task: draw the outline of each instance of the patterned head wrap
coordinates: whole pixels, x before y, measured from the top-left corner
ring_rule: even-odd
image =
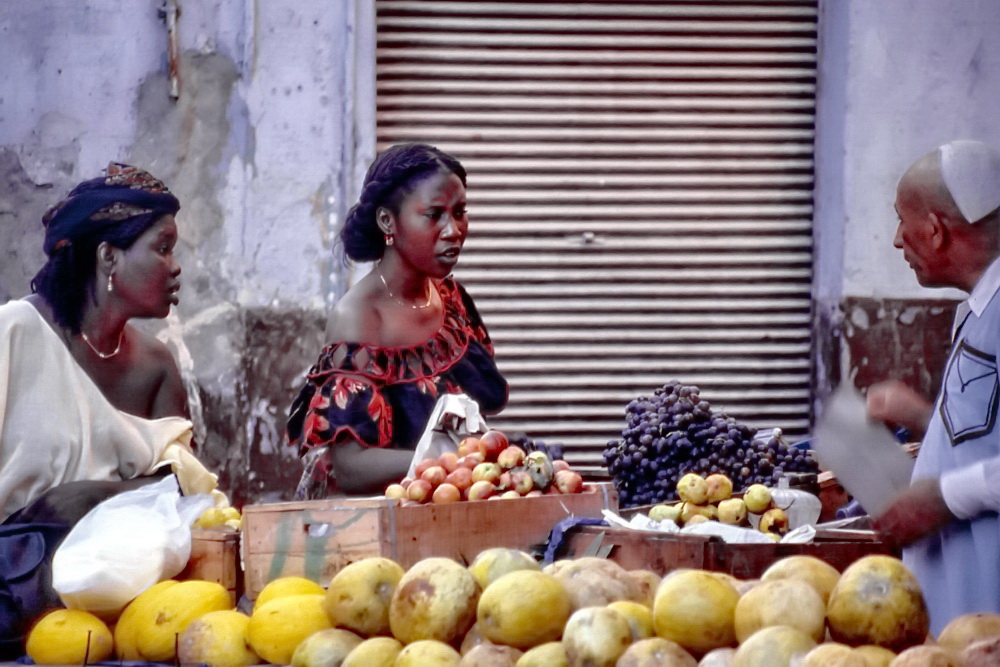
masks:
[[[46,231],[43,249],[47,255],[81,237],[96,233],[125,221],[147,216],[150,224],[162,216],[175,214],[180,209],[180,203],[161,181],[142,169],[124,164],[111,162],[106,169],[106,176],[85,181],[74,188],[66,198],[50,209],[42,218]]]

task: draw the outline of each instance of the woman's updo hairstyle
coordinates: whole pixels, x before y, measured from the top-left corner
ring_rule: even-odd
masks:
[[[398,216],[402,201],[423,179],[441,171],[447,171],[457,175],[465,187],[466,172],[459,161],[445,152],[426,144],[411,143],[392,146],[378,156],[367,171],[359,200],[350,210],[340,234],[347,256],[356,262],[375,261],[383,256],[385,249],[384,235],[377,223],[376,213],[379,208],[385,208]]]

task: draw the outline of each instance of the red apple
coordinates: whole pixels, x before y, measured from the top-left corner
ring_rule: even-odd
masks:
[[[443,483],[434,490],[431,501],[435,504],[447,504],[457,502],[461,500],[461,492],[458,488],[451,484]]]
[[[458,467],[458,461],[459,457],[457,453],[453,452],[445,452],[438,457],[438,465],[444,468],[448,474],[452,472]]]
[[[569,470],[563,470],[556,473],[554,479],[554,484],[557,488],[559,492],[564,494],[579,493],[583,490],[583,479],[580,474]]]
[[[437,465],[436,459],[424,459],[416,464],[414,470],[414,474],[415,478],[420,478],[425,470],[433,466]]]
[[[445,481],[447,474],[446,470],[442,466],[434,465],[425,470],[420,477],[430,483],[432,487],[436,487]]]
[[[511,473],[508,471],[503,471],[499,477],[496,483],[497,489],[502,491],[507,490],[512,488],[512,482]]]
[[[474,452],[480,452],[485,456],[485,446],[479,438],[474,436],[469,436],[460,441],[458,448],[458,456],[461,457]]]
[[[484,462],[485,458],[481,451],[467,454],[459,459],[459,465],[467,467],[470,469],[474,469],[479,464]]]
[[[498,464],[505,470],[509,470],[523,464],[526,454],[523,449],[515,445],[509,446],[500,453],[497,459]]]
[[[487,499],[494,494],[494,485],[490,482],[485,480],[481,480],[473,483],[468,492],[468,501],[478,501]]]
[[[534,482],[532,477],[524,470],[519,470],[511,473],[512,489],[519,493],[521,495],[527,495],[534,487]]]
[[[426,503],[431,499],[432,487],[428,481],[422,479],[418,479],[413,481],[407,489],[407,495],[408,499],[421,503]]]
[[[391,499],[402,499],[407,497],[407,489],[399,484],[390,484],[385,491],[385,497]]]
[[[501,494],[499,497],[503,499],[518,498],[521,496],[517,491],[513,490],[508,490]]]
[[[489,462],[479,463],[473,470],[472,475],[473,482],[484,481],[488,481],[491,485],[495,485],[498,481],[501,474],[501,470],[498,464]]]
[[[552,460],[553,473],[557,473],[561,470],[570,470],[571,468],[570,464],[564,460],[560,459]]]
[[[445,482],[455,486],[461,491],[469,488],[473,482],[472,477],[472,469],[462,466],[457,468],[446,476]]]
[[[502,451],[508,447],[508,439],[501,431],[495,430],[490,430],[480,438],[484,446],[487,461],[497,461],[497,458]]]

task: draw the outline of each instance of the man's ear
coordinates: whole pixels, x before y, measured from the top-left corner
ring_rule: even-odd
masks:
[[[383,234],[394,234],[394,217],[390,211],[383,207],[377,209],[375,216],[377,224]]]
[[[932,249],[939,250],[946,248],[949,243],[951,232],[948,219],[936,212],[930,212],[927,219],[928,236]]]

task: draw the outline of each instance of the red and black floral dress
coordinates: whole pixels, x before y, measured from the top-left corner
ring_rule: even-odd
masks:
[[[321,498],[337,492],[330,461],[330,448],[352,438],[364,446],[414,449],[439,396],[445,393],[464,393],[476,400],[483,414],[496,414],[507,404],[508,385],[494,363],[492,342],[471,298],[455,280],[449,277],[438,286],[444,309],[443,324],[433,337],[421,345],[409,347],[382,347],[340,340],[325,347],[316,363],[308,372],[306,383],[291,406],[287,429],[289,444],[298,448],[300,456],[305,457],[305,469],[295,494],[300,499]]]

